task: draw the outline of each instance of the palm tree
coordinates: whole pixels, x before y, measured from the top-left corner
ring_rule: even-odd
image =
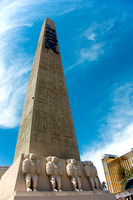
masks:
[[[101,185],[102,185],[102,188],[104,191],[107,190],[107,186],[105,181],[103,181]]]

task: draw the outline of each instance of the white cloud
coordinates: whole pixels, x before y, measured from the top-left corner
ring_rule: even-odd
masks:
[[[100,141],[102,142],[92,144],[89,148],[87,148],[81,156],[82,160],[92,160],[97,168],[99,176],[101,180],[101,181],[105,180],[103,169],[101,161],[101,155],[104,154],[111,154],[118,155],[123,153],[128,150],[128,149],[133,148],[133,117],[133,108],[132,110],[133,105],[132,101],[133,97],[133,91],[132,82],[128,83],[126,83],[119,86],[118,87],[116,83],[113,87],[113,89],[111,95],[111,100],[113,104],[112,105],[110,109],[110,114],[106,116],[103,120],[106,124],[106,125],[101,127],[99,131],[102,137],[103,134],[104,136],[104,140]],[[101,124],[102,126],[102,121]]]
[[[88,48],[82,48],[79,52],[79,59],[75,63],[65,70],[66,71],[71,69],[82,63],[87,60],[89,62],[90,62],[94,61],[98,59],[100,55],[104,54],[104,47],[106,44],[107,43],[103,40],[102,35],[103,35],[110,31],[114,25],[116,19],[111,19],[107,21],[106,21],[101,24],[96,23],[92,23],[88,29],[84,31],[85,32],[76,39],[78,39],[84,37],[88,40],[88,46],[91,46]],[[102,42],[97,42],[100,41]]]
[[[62,15],[67,14],[75,10],[77,8],[74,6],[70,8],[69,8],[58,14],[59,16]]]
[[[86,3],[85,4],[83,0],[76,0],[72,2],[71,0],[64,1],[64,0],[63,1],[59,1],[58,6],[59,7],[61,8],[61,12],[58,11],[57,15],[59,16],[62,15],[67,14],[75,10],[80,9],[83,7],[91,7],[93,6],[93,2],[90,1],[89,3],[89,1]]]
[[[116,19],[111,19],[109,20],[104,22],[100,24],[96,23],[96,22],[91,24],[88,29],[84,31],[84,33],[79,37],[86,37],[88,41],[89,40],[95,41],[100,38],[101,38],[101,36],[105,34],[113,28],[114,24]]]
[[[96,40],[96,34],[92,32],[93,33],[89,34],[86,36],[88,40]]]
[[[0,1],[0,42],[1,46],[0,63],[0,92],[1,96],[0,101],[0,127],[5,127],[10,128],[18,126],[20,118],[20,113],[22,108],[22,104],[26,90],[27,81],[28,77],[28,73],[31,67],[33,57],[25,52],[23,48],[18,45],[27,38],[23,38],[21,31],[23,26],[32,27],[32,22],[28,19],[31,17],[30,13],[26,15],[23,14],[27,12],[27,6],[30,6],[30,2],[24,0],[20,1],[12,1],[6,0],[8,1]],[[33,0],[32,5],[36,4]]]
[[[84,32],[83,36],[85,36],[88,40],[92,40],[95,41],[96,39],[97,34],[93,31],[95,31],[93,26],[91,27],[90,27]]]
[[[19,122],[20,118],[20,116],[19,115],[22,108],[22,104],[24,96],[26,92],[27,78],[26,74],[29,72],[31,63],[31,57],[30,59],[26,57],[25,60],[22,56],[13,66],[11,66],[5,70],[2,76],[0,84],[0,90],[1,94],[0,103],[0,114],[1,112],[0,119],[0,127],[9,127],[11,128],[17,126]]]
[[[88,60],[90,62],[98,59],[98,57],[104,53],[103,47],[104,45],[104,43],[97,43],[93,45],[89,48],[87,49],[81,49],[80,54],[80,61],[81,63],[85,61],[86,60]]]
[[[113,131],[114,132],[121,132],[127,125],[128,124],[132,123],[133,115],[133,108],[132,110],[133,104],[133,100],[132,102],[133,96],[133,84],[131,80],[131,82],[123,83],[119,83],[120,85],[119,87],[117,83],[113,86],[112,87],[113,89],[109,97],[111,100],[111,104],[112,106],[110,107],[109,114],[102,120],[105,120],[108,125],[108,126],[106,129],[108,128],[108,132],[110,131],[112,136]],[[130,81],[129,79],[128,81]],[[126,77],[126,74],[125,75]]]
[[[84,48],[80,50],[79,54],[79,58],[76,63],[72,65],[66,69],[64,70],[66,71],[71,69],[77,66],[78,65],[79,65],[85,62],[86,61],[90,62],[95,61],[99,58],[100,55],[104,54],[104,50],[103,48],[105,44],[106,43],[97,43],[93,45],[89,48]]]

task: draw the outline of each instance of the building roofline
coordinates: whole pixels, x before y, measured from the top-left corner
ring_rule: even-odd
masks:
[[[132,152],[133,152],[133,148],[131,148],[129,149],[123,153],[121,155],[120,153],[118,157],[120,157],[124,156],[129,153]]]
[[[117,158],[118,156],[117,155],[107,154],[103,154],[101,157],[101,159],[103,159],[107,157],[108,158]]]
[[[113,159],[118,158],[124,156],[129,153],[132,152],[133,152],[133,148],[131,148],[129,149],[123,153],[119,154],[120,155],[107,154],[102,154],[101,159],[108,158],[112,159],[115,158]]]
[[[11,166],[9,165],[4,165],[6,166],[2,165],[4,166],[0,166],[0,169],[5,168],[9,168]]]

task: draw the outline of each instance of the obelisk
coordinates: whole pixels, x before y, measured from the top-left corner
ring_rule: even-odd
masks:
[[[71,112],[67,91],[61,59],[57,37],[54,22],[47,17],[42,27],[42,28],[32,68],[23,110],[15,155],[15,160],[11,167],[7,170],[0,180],[0,200],[32,200],[30,199],[38,200],[58,200],[56,199],[65,200],[74,200],[72,199],[89,200],[96,199],[103,200],[107,199],[110,200],[114,200],[115,196],[106,192],[100,191],[88,191],[92,189],[90,181],[88,181],[88,175],[93,181],[95,177],[91,177],[91,173],[93,172],[92,167],[88,174],[84,172],[85,167],[91,162],[84,162],[80,161],[79,153],[77,143]],[[46,168],[47,164],[49,164],[48,170],[47,172]],[[100,183],[97,175],[96,180]],[[51,189],[56,192],[51,193]],[[94,185],[100,189],[100,185],[98,186]]]
[[[22,116],[20,125],[18,138],[15,155],[15,161],[19,155],[29,153],[34,153],[40,156],[56,156],[63,159],[71,158],[75,158],[76,160],[80,160],[78,148],[75,131],[69,102],[65,80],[64,75],[61,58],[56,32],[55,26],[54,22],[47,17],[42,27],[42,28],[36,52],[31,73],[26,95]]]

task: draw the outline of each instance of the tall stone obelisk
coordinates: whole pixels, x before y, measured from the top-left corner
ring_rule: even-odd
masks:
[[[0,199],[3,200],[40,200],[44,199],[51,200],[67,200],[67,199],[71,200],[75,199],[88,200],[96,199],[103,200],[107,199],[110,200],[114,200],[114,195],[100,191],[91,192],[91,184],[88,180],[88,175],[93,181],[96,170],[94,166],[90,168],[87,162],[81,162],[80,160],[76,137],[71,113],[65,81],[57,38],[55,28],[54,22],[47,17],[42,27],[42,28],[33,65],[27,90],[20,126],[15,156],[15,160],[13,164],[0,179]],[[100,189],[100,182],[98,176],[96,175],[97,184],[95,186]],[[89,173],[86,175],[84,172],[86,166],[89,167]],[[52,158],[49,156],[57,156],[59,159]],[[47,174],[46,167],[49,163],[48,172]],[[55,192],[57,188],[57,192],[51,193],[51,189]],[[29,155],[23,155],[28,153],[32,153]],[[74,158],[79,161],[74,162]],[[68,171],[69,171],[72,176],[69,176]],[[31,154],[37,154],[37,157]],[[93,173],[93,177],[91,177],[92,171]],[[61,188],[63,192],[60,191]],[[78,193],[74,191],[79,191]]]
[[[19,155],[23,153],[34,153],[41,156],[56,156],[63,159],[71,158],[75,158],[76,160],[80,160],[76,137],[72,117],[66,86],[62,64],[60,52],[54,22],[47,17],[42,27],[42,28],[36,52],[31,73],[24,105],[21,121],[20,125],[18,138],[15,155],[15,161]]]

